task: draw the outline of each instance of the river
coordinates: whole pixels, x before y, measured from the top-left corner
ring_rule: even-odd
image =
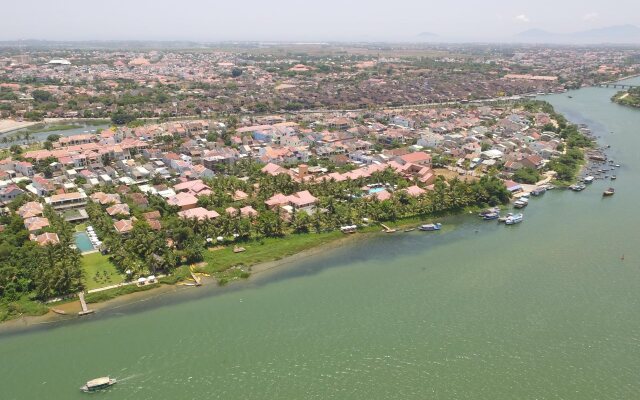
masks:
[[[510,227],[464,215],[447,220],[443,233],[412,232],[378,236],[321,253],[222,288],[212,286],[182,291],[104,311],[86,319],[50,325],[23,333],[5,333],[0,336],[0,391],[2,399],[85,399],[77,388],[88,379],[109,374],[121,382],[96,397],[103,399],[342,399],[637,399],[640,388],[640,255],[637,228],[640,224],[638,172],[640,165],[640,112],[610,103],[614,89],[588,88],[545,98],[575,122],[589,124],[595,134],[612,147],[609,155],[620,164],[615,197],[603,198],[601,192],[612,183],[598,180],[582,193],[556,190],[532,199],[521,225]]]
[[[71,129],[53,130],[45,132],[39,132],[31,133],[29,140],[22,139],[23,134],[31,132],[29,128],[26,128],[8,132],[0,135],[0,138],[5,137],[9,140],[4,143],[0,143],[0,148],[7,148],[13,145],[22,145],[31,143],[44,141],[49,135],[58,135],[63,137],[94,133],[98,130],[103,130],[109,128],[110,124],[88,124],[84,121],[70,123],[73,125],[77,125],[77,127]],[[44,123],[41,127],[46,128],[56,125],[54,124]],[[17,135],[21,139],[16,139]]]

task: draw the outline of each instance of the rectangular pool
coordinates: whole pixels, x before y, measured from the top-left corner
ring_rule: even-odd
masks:
[[[75,242],[78,249],[82,252],[92,251],[95,249],[94,248],[86,232],[79,232],[75,234]]]

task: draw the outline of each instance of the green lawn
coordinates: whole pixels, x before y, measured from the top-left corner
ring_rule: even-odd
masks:
[[[87,225],[86,223],[82,223],[75,226],[75,232],[84,232],[86,229]]]
[[[333,232],[317,234],[313,233],[305,234],[295,234],[289,235],[283,238],[269,238],[237,244],[247,250],[241,253],[233,253],[233,246],[229,246],[223,249],[204,252],[207,265],[204,270],[209,273],[221,272],[238,265],[251,266],[260,263],[277,260],[343,237],[345,235],[338,231]]]
[[[124,281],[124,277],[120,275],[113,264],[109,260],[107,257],[98,252],[96,253],[88,254],[83,256],[83,267],[85,271],[85,285],[88,290],[112,285],[120,283]]]

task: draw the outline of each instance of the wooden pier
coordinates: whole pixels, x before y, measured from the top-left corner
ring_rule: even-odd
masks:
[[[201,282],[199,277],[192,271],[190,271],[190,273],[192,277],[195,282],[195,286],[201,286],[202,283]]]
[[[88,309],[85,299],[84,292],[79,292],[78,295],[80,302],[82,310],[77,314],[81,316],[91,314],[95,311],[94,310]]]
[[[396,229],[391,228],[387,226],[386,225],[381,223],[380,225],[384,228],[384,232],[387,233],[392,233],[396,232]]]

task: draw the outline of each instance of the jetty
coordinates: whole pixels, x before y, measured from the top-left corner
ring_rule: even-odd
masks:
[[[192,278],[195,282],[195,286],[201,286],[202,284],[200,279],[194,272],[190,270],[190,273]]]
[[[78,295],[80,302],[82,310],[77,315],[82,316],[94,313],[94,310],[88,309],[85,299],[84,292],[79,292]]]
[[[387,226],[386,225],[381,223],[380,225],[384,228],[384,232],[387,233],[392,233],[396,232],[396,229],[391,228]]]

